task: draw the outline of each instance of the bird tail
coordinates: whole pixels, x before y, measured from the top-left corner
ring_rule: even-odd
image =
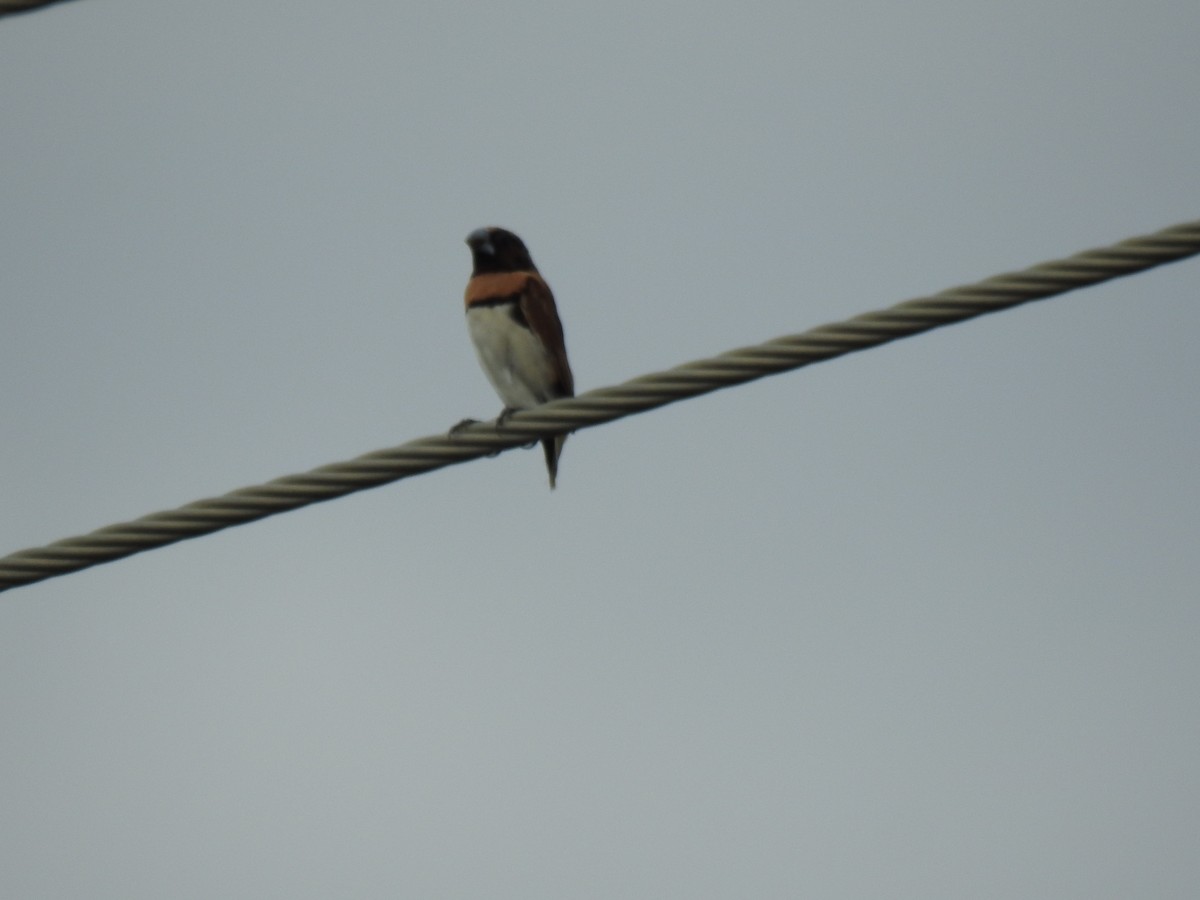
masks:
[[[544,439],[542,442],[551,489],[555,489],[558,464],[559,458],[566,440],[566,434]]]

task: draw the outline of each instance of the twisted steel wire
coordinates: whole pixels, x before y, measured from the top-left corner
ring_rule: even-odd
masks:
[[[593,426],[695,396],[883,344],[957,322],[1145,270],[1200,253],[1200,220],[1012,273],[1008,273],[750,347],[746,347],[514,414],[502,428],[481,422],[452,435],[432,436],[211,498],[0,558],[0,591],[35,582],[258,519],[527,444],[533,439]]]

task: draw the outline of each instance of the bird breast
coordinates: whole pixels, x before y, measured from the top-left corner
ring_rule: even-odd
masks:
[[[553,360],[541,342],[526,325],[519,323],[515,317],[517,309],[515,300],[511,303],[469,308],[467,315],[469,331],[482,367],[506,407],[517,409],[528,408],[553,399],[554,371]]]

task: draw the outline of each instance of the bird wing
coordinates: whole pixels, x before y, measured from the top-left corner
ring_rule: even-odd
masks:
[[[555,302],[550,288],[537,272],[530,273],[520,293],[519,307],[526,325],[548,350],[554,362],[561,397],[574,396],[573,378],[567,358],[563,329],[557,313]]]

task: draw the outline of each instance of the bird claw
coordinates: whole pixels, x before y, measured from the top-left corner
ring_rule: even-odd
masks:
[[[468,418],[462,420],[450,428],[448,435],[451,439],[471,425],[480,424],[480,420]],[[490,458],[498,456],[501,450],[497,449],[486,455]]]
[[[480,420],[467,418],[458,422],[449,429],[448,436],[453,437],[472,425],[480,424]],[[505,407],[495,421],[495,429],[500,429],[515,412],[519,411],[515,408]],[[535,439],[524,445],[524,449],[528,449],[537,445],[539,439]],[[498,456],[501,451],[497,450],[487,455],[491,457]]]
[[[495,421],[495,426],[497,430],[503,427],[511,416],[520,410],[512,407],[505,407],[498,416]],[[536,438],[523,446],[523,450],[532,448],[538,444],[538,440]]]

